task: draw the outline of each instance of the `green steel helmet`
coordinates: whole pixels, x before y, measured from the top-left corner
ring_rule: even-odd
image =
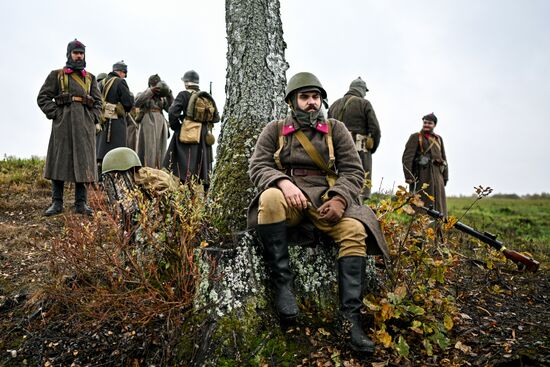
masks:
[[[300,89],[308,87],[312,87],[320,90],[322,98],[325,99],[327,98],[327,94],[325,90],[319,80],[314,74],[307,72],[301,72],[294,75],[289,81],[286,88],[285,93],[285,101],[288,102],[292,93]]]
[[[104,174],[113,171],[125,171],[131,168],[136,167],[141,167],[142,165],[138,156],[135,151],[129,148],[125,147],[120,147],[110,150],[105,156],[102,163],[102,174]]]
[[[97,75],[96,79],[98,83],[100,82],[107,77],[107,74],[103,72]]]
[[[162,81],[160,81],[154,86],[160,88],[159,95],[161,97],[167,97],[170,93],[170,89],[166,82]]]
[[[185,73],[181,79],[183,80],[181,81],[188,82],[199,83],[199,75],[196,71],[192,70],[190,70],[186,72]]]

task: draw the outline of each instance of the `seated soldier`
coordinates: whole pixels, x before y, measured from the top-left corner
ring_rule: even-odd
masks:
[[[368,245],[369,253],[388,255],[388,250],[378,222],[371,209],[361,204],[359,194],[363,186],[364,174],[361,162],[350,134],[342,122],[324,117],[321,108],[322,100],[328,96],[317,77],[311,73],[301,72],[292,77],[287,86],[285,99],[291,110],[291,115],[283,120],[270,122],[261,133],[250,161],[249,174],[259,193],[249,207],[248,220],[249,227],[255,227],[264,247],[264,257],[268,268],[275,295],[275,306],[281,318],[287,319],[296,317],[299,311],[292,289],[293,276],[289,266],[288,241],[287,228],[298,225],[306,218],[318,229],[329,236],[339,245],[338,266],[340,309],[342,315],[351,323],[351,346],[355,351],[374,352],[374,345],[361,328],[360,311],[362,304],[362,282]]]

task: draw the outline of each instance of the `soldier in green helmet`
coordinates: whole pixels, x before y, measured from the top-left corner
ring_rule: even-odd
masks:
[[[288,243],[288,229],[309,222],[333,239],[339,246],[338,265],[340,305],[341,314],[351,323],[350,337],[351,347],[356,351],[372,352],[375,346],[362,329],[360,317],[363,296],[362,277],[365,272],[365,258],[367,253],[388,255],[388,251],[380,226],[373,212],[366,206],[361,205],[359,194],[364,182],[364,172],[352,138],[342,122],[324,117],[321,106],[327,94],[316,76],[307,72],[301,72],[291,78],[286,89],[285,99],[292,112],[286,119],[269,123],[259,137],[249,165],[249,174],[258,191],[248,210],[248,227],[256,229],[264,248],[264,258],[268,268],[278,314],[284,319],[296,318],[299,311],[292,288],[293,275],[289,266]]]
[[[357,150],[362,162],[363,168],[368,179],[372,181],[372,156],[379,146],[381,135],[379,123],[371,103],[364,98],[368,89],[365,82],[359,77],[351,82],[348,92],[341,98],[335,101],[330,107],[328,111],[328,116],[334,118],[343,122],[351,133]],[[369,198],[371,192],[370,185],[365,186],[361,195],[363,199]]]

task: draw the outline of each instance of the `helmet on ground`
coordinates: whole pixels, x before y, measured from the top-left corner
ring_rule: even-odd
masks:
[[[160,88],[159,95],[161,97],[167,97],[170,93],[170,89],[166,82],[162,81],[160,81],[154,86]]]
[[[289,81],[286,88],[285,93],[285,101],[289,103],[289,99],[293,92],[300,90],[308,90],[305,88],[309,87],[313,90],[319,90],[323,99],[327,99],[327,94],[325,90],[319,80],[314,74],[307,72],[301,72],[294,75]]]
[[[131,168],[136,167],[141,167],[142,165],[138,156],[135,151],[129,148],[125,147],[120,147],[110,150],[105,156],[102,163],[102,174],[104,174],[113,171],[125,171]]]
[[[183,80],[181,81],[188,82],[199,83],[199,75],[196,71],[192,70],[190,70],[185,73],[181,79]]]

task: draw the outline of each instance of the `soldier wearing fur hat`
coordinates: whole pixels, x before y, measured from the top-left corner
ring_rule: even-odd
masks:
[[[442,137],[434,133],[438,120],[434,114],[430,113],[422,118],[423,123],[422,130],[411,135],[406,144],[402,159],[403,168],[406,181],[410,186],[411,192],[420,192],[422,199],[426,205],[434,204],[434,208],[438,211],[446,215],[447,213],[445,187],[449,178],[448,173],[448,165]],[[433,203],[429,196],[433,197]],[[423,188],[426,183],[428,186]]]
[[[365,259],[367,252],[387,255],[388,251],[380,226],[372,210],[360,202],[359,194],[364,182],[364,172],[352,138],[343,123],[334,119],[326,119],[321,109],[322,100],[328,95],[315,75],[303,72],[293,76],[287,84],[285,100],[291,108],[291,114],[286,119],[269,123],[260,134],[249,165],[249,174],[258,191],[248,210],[248,227],[256,229],[264,249],[264,257],[270,274],[271,284],[274,291],[276,310],[282,319],[295,318],[299,311],[292,288],[293,275],[289,267],[288,238],[288,228],[302,225],[307,221],[332,238],[339,246],[338,265],[340,304],[341,313],[351,324],[351,347],[356,350],[370,352],[374,351],[374,344],[367,336],[361,326],[360,315],[362,304],[362,277],[365,271]]]
[[[167,112],[174,100],[171,90],[168,87],[161,79],[158,74],[150,76],[148,83],[148,87],[144,92],[138,93],[135,102],[135,107],[139,108],[139,114],[136,122],[140,124],[137,152],[140,159],[144,166],[156,168],[161,168],[166,149],[168,134],[168,129],[167,122],[163,114],[163,110]]]
[[[132,109],[134,102],[134,98],[125,79],[127,77],[128,67],[122,60],[114,64],[112,70],[102,82],[100,88],[106,102],[101,129],[97,135],[97,157],[98,165],[100,166],[104,156],[109,151],[114,148],[127,146],[127,131],[126,114]]]
[[[376,151],[380,143],[381,133],[379,123],[371,103],[364,98],[368,89],[366,83],[359,77],[351,82],[348,92],[341,98],[335,101],[329,109],[328,116],[343,122],[351,133],[363,165],[367,179],[372,180],[372,156]],[[361,194],[363,199],[370,197],[371,191],[370,185],[366,185]]]
[[[206,191],[209,186],[209,182],[213,161],[213,155],[212,146],[215,140],[212,134],[212,126],[220,120],[218,111],[212,97],[208,92],[199,90],[199,74],[193,70],[189,70],[181,78],[185,86],[185,90],[179,93],[169,109],[169,124],[174,133],[170,142],[162,165],[167,168],[184,183],[192,177],[198,178]],[[196,109],[198,102],[206,102],[208,106],[201,114],[201,118],[197,117],[198,113]]]
[[[52,205],[44,212],[46,216],[56,215],[63,211],[63,201],[64,181],[75,182],[75,212],[82,214],[92,214],[92,210],[87,204],[87,189],[86,185],[97,180],[97,173],[95,167],[96,156],[95,137],[95,125],[100,121],[101,97],[95,76],[86,70],[85,45],[76,39],[67,45],[67,61],[65,67],[51,72],[41,88],[37,98],[37,103],[48,119],[52,120],[52,129],[49,142],[44,173],[44,177],[52,181]]]

